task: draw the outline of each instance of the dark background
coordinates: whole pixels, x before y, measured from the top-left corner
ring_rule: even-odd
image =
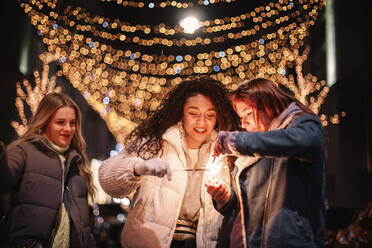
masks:
[[[330,209],[334,211],[336,217],[339,212],[346,218],[351,211],[362,207],[372,199],[372,185],[371,181],[372,169],[371,158],[372,150],[371,146],[372,138],[371,108],[372,104],[370,86],[372,82],[372,37],[371,18],[367,15],[372,12],[372,8],[367,4],[367,0],[355,0],[353,1],[334,1],[334,7],[336,30],[337,81],[331,88],[330,92],[321,110],[322,113],[331,114],[341,111],[346,111],[346,117],[342,119],[339,125],[331,125],[325,128],[327,135],[327,198]],[[17,120],[18,114],[14,104],[16,95],[16,88],[15,83],[31,76],[33,70],[41,65],[38,55],[45,50],[33,26],[29,23],[29,19],[15,0],[2,1],[1,15],[0,104],[1,117],[0,126],[0,138],[6,145],[16,138],[16,133],[10,125],[10,121]],[[59,82],[67,93],[77,102],[83,112],[83,130],[87,145],[87,153],[90,158],[104,159],[108,157],[110,150],[114,149],[116,144],[114,137],[108,130],[105,123],[95,111],[91,109],[79,92],[69,84],[67,80],[62,78]],[[309,43],[311,50],[309,57],[304,67],[304,74],[311,73],[326,81],[325,38],[325,20],[323,11],[315,26],[311,29]],[[29,74],[23,75],[19,70],[19,62],[24,41],[29,41]],[[137,18],[144,22],[151,23],[153,16],[145,15]],[[244,4],[258,5],[260,1],[250,1],[245,0]],[[58,70],[58,65],[54,63],[51,67],[52,72]],[[89,7],[97,7],[97,3],[89,5],[87,0],[83,2]],[[336,222],[348,221],[337,217]],[[229,9],[225,9],[224,16],[228,15]],[[120,14],[113,11],[113,15]]]

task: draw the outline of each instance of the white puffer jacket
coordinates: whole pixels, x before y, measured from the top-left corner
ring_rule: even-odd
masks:
[[[100,183],[104,191],[114,197],[120,197],[131,193],[137,189],[134,199],[133,207],[129,214],[122,232],[122,237],[121,241],[123,247],[137,247],[144,248],[148,247],[155,248],[160,247],[165,248],[170,246],[176,226],[187,185],[187,173],[173,173],[172,181],[169,182],[166,177],[161,178],[154,176],[137,176],[133,175],[135,163],[144,161],[140,158],[131,156],[124,150],[117,155],[106,160],[101,165],[99,171],[99,177]],[[204,173],[201,194],[202,207],[200,211],[196,235],[197,247],[216,247],[218,235],[221,226],[223,217],[213,206],[212,199],[206,190],[205,184],[208,177],[208,173]],[[180,169],[186,169],[188,161],[184,142],[179,128],[175,125],[167,130],[163,136],[164,143],[163,148],[163,152],[160,158],[168,162],[173,170]],[[212,149],[217,136],[216,132],[213,132],[209,140],[201,146],[199,152],[198,167],[206,166],[211,154]],[[230,186],[230,177],[226,158],[222,158],[215,164],[225,164],[221,168],[221,177]]]

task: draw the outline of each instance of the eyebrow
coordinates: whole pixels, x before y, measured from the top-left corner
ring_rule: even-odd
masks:
[[[194,106],[190,106],[186,109],[192,109],[199,110],[199,108]],[[216,111],[216,110],[214,107],[207,110],[208,111]]]
[[[249,108],[245,108],[240,112],[247,112],[245,111],[249,110]],[[253,111],[252,111],[247,114],[253,114]]]
[[[68,119],[62,118],[58,118],[54,120],[58,121],[59,120],[63,120],[63,121]],[[76,121],[76,118],[72,119],[70,119]]]
[[[245,108],[245,109],[242,110],[244,111],[249,111],[250,109],[249,108]],[[253,111],[248,112],[251,113],[253,113]]]

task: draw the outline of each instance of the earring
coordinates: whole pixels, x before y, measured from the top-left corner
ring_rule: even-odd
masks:
[[[184,129],[182,120],[178,122],[177,125],[181,134],[182,138],[184,135]]]

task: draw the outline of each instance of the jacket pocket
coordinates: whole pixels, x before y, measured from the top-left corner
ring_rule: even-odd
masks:
[[[314,242],[314,237],[309,221],[305,218],[299,215],[298,212],[286,209],[284,211],[286,212],[288,223],[287,221],[287,225],[285,225],[285,229],[287,229],[288,237],[296,239],[297,238],[300,240],[307,242]]]
[[[270,218],[267,224],[266,229],[267,247],[316,247],[314,241],[314,237],[309,221],[305,218],[301,216],[295,211],[287,209],[281,209],[275,216]]]

